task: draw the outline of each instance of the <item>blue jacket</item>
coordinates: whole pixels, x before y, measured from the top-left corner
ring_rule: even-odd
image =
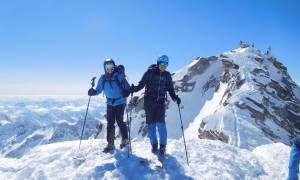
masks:
[[[171,74],[167,71],[162,72],[158,69],[157,65],[154,69],[148,69],[144,74],[142,78],[139,83],[135,89],[136,92],[140,90],[146,86],[145,93],[145,99],[154,99],[157,101],[165,101],[167,93],[168,91],[170,95],[173,100],[176,96],[173,85]]]
[[[298,180],[299,167],[300,161],[300,136],[298,136],[294,141],[294,142],[291,148],[290,156],[289,171],[288,180]]]
[[[96,89],[96,95],[99,95],[103,90],[106,97],[107,101],[106,103],[111,106],[117,106],[122,104],[126,104],[126,98],[122,96],[122,91],[127,90],[125,91],[130,91],[130,86],[124,75],[124,74],[119,73],[118,71],[114,71],[111,77],[107,76],[109,75],[103,74],[98,81],[98,83]]]

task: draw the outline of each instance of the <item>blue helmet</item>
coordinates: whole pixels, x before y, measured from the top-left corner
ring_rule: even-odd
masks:
[[[168,63],[169,61],[169,59],[167,55],[159,55],[157,59],[157,63],[162,62]]]

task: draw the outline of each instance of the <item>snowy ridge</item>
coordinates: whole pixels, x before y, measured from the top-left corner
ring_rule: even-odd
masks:
[[[291,141],[299,133],[300,127],[298,120],[300,117],[300,97],[299,93],[300,89],[289,76],[285,67],[273,56],[269,54],[265,54],[251,46],[246,48],[240,48],[207,58],[198,57],[190,64],[184,67],[172,74],[176,91],[182,99],[181,109],[183,124],[187,140],[196,138],[220,140],[231,145],[252,150],[258,146],[274,142],[280,142],[290,145]],[[177,139],[181,137],[179,114],[177,105],[170,100],[167,103],[166,119],[168,132],[168,137]],[[146,137],[147,133],[145,122],[145,113],[142,107],[143,100],[143,96],[139,96],[135,107],[136,113],[133,114],[133,129],[139,130],[134,132],[134,136],[139,136]]]
[[[163,168],[153,169],[148,166],[141,166],[139,161],[146,158],[151,158],[150,146],[148,141],[136,141],[132,143],[133,153],[128,159],[127,150],[118,150],[113,154],[105,154],[100,151],[106,144],[105,140],[83,140],[80,151],[78,148],[79,141],[72,141],[40,146],[19,159],[1,158],[0,179],[122,179],[126,180],[153,179],[285,179],[287,175],[288,157],[290,148],[282,143],[271,144],[255,148],[252,152],[247,150],[233,147],[219,141],[205,140],[191,140],[187,141],[190,165],[188,167],[185,156],[183,142],[179,140],[168,140],[169,146]],[[74,157],[78,157],[85,158],[85,161],[75,160]]]

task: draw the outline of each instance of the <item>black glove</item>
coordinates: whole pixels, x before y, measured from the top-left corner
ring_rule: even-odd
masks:
[[[88,95],[91,96],[95,96],[96,94],[96,90],[92,88],[91,87],[88,91]]]
[[[123,90],[122,95],[125,99],[126,98],[130,95],[130,91],[126,90]]]
[[[130,88],[130,93],[134,93],[135,91],[136,86],[135,86],[132,84]]]
[[[179,105],[181,102],[181,100],[178,96],[177,94],[173,100],[176,101],[177,104]]]

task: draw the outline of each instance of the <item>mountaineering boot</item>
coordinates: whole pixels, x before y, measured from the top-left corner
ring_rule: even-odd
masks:
[[[114,143],[108,143],[107,148],[106,146],[103,150],[104,153],[112,153],[115,149]]]
[[[162,156],[165,156],[166,152],[166,145],[164,145],[160,144],[159,154]]]
[[[152,147],[151,152],[154,154],[156,154],[158,150],[158,144],[152,144]]]
[[[129,139],[123,139],[120,145],[120,149],[121,149],[129,144]]]

